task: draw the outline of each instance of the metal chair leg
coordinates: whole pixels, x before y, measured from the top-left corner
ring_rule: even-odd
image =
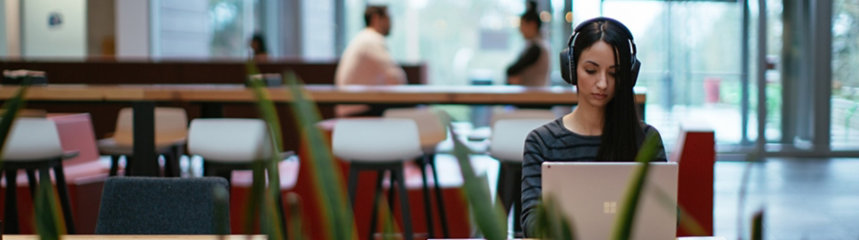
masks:
[[[408,193],[405,186],[404,176],[402,167],[392,171],[392,177],[397,178],[398,190],[400,197],[401,212],[403,221],[404,228],[403,235],[403,239],[408,240],[413,240],[413,231],[411,221],[411,217],[409,204]]]
[[[348,187],[348,192],[350,199],[350,205],[352,208],[354,213],[355,206],[356,190],[357,186],[358,168],[357,164],[353,163],[349,165]]]
[[[370,222],[369,239],[373,239],[373,236],[376,231],[379,207],[379,200],[383,193],[382,183],[385,170],[378,170],[377,175],[374,192],[374,198],[372,206],[371,220]]]
[[[30,192],[31,199],[35,199],[36,193],[36,186],[37,180],[35,174],[35,170],[31,169],[26,169],[25,171],[27,175],[28,179],[28,184]]]
[[[57,189],[59,196],[60,202],[65,220],[68,234],[75,234],[75,228],[74,226],[68,191],[65,178],[63,167],[61,162],[54,166],[54,171],[57,185]],[[45,184],[51,184],[49,182]]]
[[[109,176],[116,176],[118,172],[119,162],[119,156],[117,155],[110,155],[111,164],[109,172]]]
[[[435,194],[437,207],[439,214],[440,221],[443,232],[443,238],[448,238],[450,237],[447,223],[446,218],[446,210],[443,199],[442,191],[439,185],[438,175],[437,173],[435,161],[435,155],[433,154],[429,160],[429,164],[431,168],[435,186]]]
[[[424,203],[425,207],[424,206],[426,216],[428,237],[433,239],[434,235],[434,226],[432,214],[432,205],[430,199],[430,192],[428,188],[426,168],[426,165],[428,157],[427,155],[423,155],[422,158],[416,161],[421,173],[422,181],[422,191]]]
[[[5,224],[3,234],[15,234],[19,233],[19,229],[17,209],[17,198],[16,194],[17,186],[17,169],[13,169],[5,168],[5,174],[7,186],[5,196],[5,203],[4,218]]]

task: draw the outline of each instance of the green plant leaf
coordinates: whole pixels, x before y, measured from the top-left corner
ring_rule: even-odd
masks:
[[[5,148],[5,144],[9,134],[12,124],[17,117],[18,113],[20,109],[24,108],[25,103],[24,96],[28,87],[28,81],[24,80],[24,84],[18,89],[15,95],[4,103],[3,108],[4,112],[3,113],[2,118],[0,118],[0,156],[2,156],[2,153]],[[0,165],[2,165],[2,158],[0,158]]]
[[[649,171],[650,161],[656,157],[659,139],[657,134],[651,133],[646,138],[636,156],[636,161],[640,164],[629,183],[624,199],[623,207],[616,220],[612,239],[619,240],[624,240],[629,239],[632,231],[634,216],[636,212],[642,190]]]
[[[460,168],[464,181],[463,194],[466,198],[469,204],[472,214],[475,218],[478,228],[488,240],[494,240],[507,239],[506,216],[500,204],[486,204],[493,202],[488,186],[488,182],[485,177],[481,178],[477,177],[469,159],[470,150],[460,141],[455,132],[452,131],[453,127],[449,126],[451,137],[454,142],[454,153]],[[495,201],[496,203],[501,201]]]
[[[300,133],[302,141],[307,148],[309,156],[301,164],[308,164],[313,176],[317,199],[321,202],[320,206],[326,225],[324,229],[329,229],[327,239],[357,239],[351,207],[346,201],[342,178],[338,167],[335,163],[328,143],[319,129],[315,125],[321,118],[317,107],[307,96],[302,87],[298,78],[295,74],[289,72],[283,74],[287,83],[290,94],[292,98],[291,108],[296,119],[297,127]]]
[[[250,218],[245,220],[252,223],[257,216],[261,217],[263,221],[260,226],[262,231],[268,234],[269,239],[283,239],[285,228],[282,221],[284,218],[282,210],[282,206],[278,206],[281,198],[279,169],[278,166],[281,156],[282,138],[280,125],[275,106],[261,80],[247,79],[256,99],[257,107],[261,116],[267,124],[272,146],[269,159],[262,159],[258,162],[253,164],[255,169],[254,180],[251,189],[251,199],[249,203],[250,214],[245,215]],[[246,65],[246,69],[249,75],[255,75],[260,73],[251,60]],[[265,189],[263,186],[265,182],[263,174],[256,174],[266,172],[269,179],[268,194],[264,194]],[[245,224],[247,232],[249,224]],[[261,204],[262,208],[256,205]]]
[[[300,196],[295,193],[291,192],[287,194],[287,203],[289,211],[290,212],[288,221],[289,225],[288,231],[291,240],[297,240],[306,239],[302,229],[302,225],[301,210],[302,209]]]
[[[384,197],[381,197],[382,193],[380,191],[376,198],[379,198],[377,203],[378,209],[377,213],[381,220],[383,229],[382,231],[383,235],[382,239],[387,240],[394,240],[394,234],[398,231],[398,227],[396,225],[392,214],[390,210],[391,209]],[[389,191],[393,191],[393,187],[392,185]],[[371,232],[376,230],[375,229],[371,229]]]
[[[35,203],[35,214],[36,230],[38,233],[40,239],[52,240],[56,240],[60,238],[60,236],[65,234],[65,224],[60,212],[59,211],[59,204],[56,197],[56,193],[51,183],[50,174],[44,174],[48,172],[44,171],[40,173],[40,178]]]
[[[536,206],[536,221],[535,225],[536,229],[535,232],[538,238],[543,239],[566,239],[575,240],[574,230],[572,227],[571,220],[565,214],[563,211],[554,211],[551,209],[560,209],[560,207],[551,195],[549,196]]]
[[[213,232],[218,235],[225,235],[229,234],[230,230],[229,221],[229,194],[228,190],[224,187],[219,185],[220,186],[215,186],[212,190],[213,196],[215,200],[214,213],[215,223],[213,227]]]

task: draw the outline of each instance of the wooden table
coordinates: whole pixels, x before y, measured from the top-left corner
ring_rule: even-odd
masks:
[[[176,84],[154,85],[116,85],[50,84],[29,87],[26,97],[27,101],[50,102],[121,102],[130,103],[134,110],[134,158],[131,175],[150,176],[158,175],[157,157],[154,145],[154,108],[158,102],[193,102],[204,103],[204,116],[217,117],[217,113],[207,115],[207,112],[218,112],[218,103],[255,102],[255,98],[251,90],[240,84]],[[538,106],[565,105],[576,105],[578,101],[576,91],[571,87],[476,86],[436,86],[414,85],[390,86],[360,86],[338,87],[331,85],[305,85],[306,93],[318,104],[345,104],[349,103],[399,105],[430,104],[467,104]],[[291,102],[293,98],[286,87],[267,88],[268,95],[276,102]],[[0,99],[7,99],[13,96],[18,87],[5,85],[0,87]],[[644,88],[636,88],[635,101],[643,113],[646,96]],[[207,111],[208,106],[215,105],[214,111]]]
[[[176,239],[183,240],[218,240],[222,239],[229,240],[264,240],[268,238],[264,235],[222,235],[224,236],[216,235],[64,235],[59,239],[68,240],[114,240],[112,239],[121,240],[172,240]],[[3,235],[2,240],[37,240],[40,238],[36,235]]]

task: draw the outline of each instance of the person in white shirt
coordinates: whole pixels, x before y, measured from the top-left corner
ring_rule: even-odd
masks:
[[[391,21],[385,6],[368,6],[365,11],[364,18],[367,27],[360,32],[349,44],[343,53],[335,73],[335,82],[338,87],[350,85],[395,85],[406,84],[405,72],[393,59],[388,51],[385,37],[389,35],[391,26]],[[337,105],[336,110],[337,117],[354,116],[380,116],[384,110],[384,106],[352,105]]]

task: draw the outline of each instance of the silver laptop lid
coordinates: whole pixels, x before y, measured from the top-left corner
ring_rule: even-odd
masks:
[[[638,164],[631,162],[544,162],[542,166],[542,197],[545,199],[550,196],[554,198],[563,212],[572,223],[577,239],[608,239],[612,236],[616,219],[623,206],[623,201],[628,186]],[[633,224],[632,239],[676,239],[677,213],[676,209],[678,168],[676,163],[652,163],[649,174],[642,193]]]

